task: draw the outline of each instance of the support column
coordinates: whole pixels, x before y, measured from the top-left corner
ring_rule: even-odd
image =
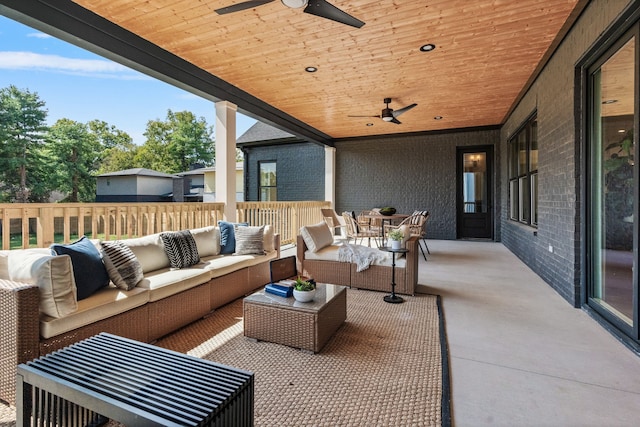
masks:
[[[325,146],[325,200],[331,202],[331,207],[335,210],[335,194],[336,166],[336,147]]]
[[[215,102],[216,113],[215,136],[215,143],[216,159],[215,166],[216,170],[215,181],[215,196],[216,202],[221,202],[225,203],[224,214],[223,216],[226,221],[236,222],[236,180],[235,176],[236,172],[235,166],[236,162],[236,118],[237,106],[227,101]]]

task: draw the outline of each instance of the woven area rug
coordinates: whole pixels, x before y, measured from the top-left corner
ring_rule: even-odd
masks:
[[[443,321],[437,295],[419,295],[406,297],[403,304],[388,304],[383,301],[383,293],[347,289],[347,321],[319,353],[312,354],[281,345],[247,339],[243,336],[242,301],[237,301],[219,310],[213,315],[159,341],[156,345],[254,372],[255,376],[255,426],[450,426],[448,364]]]
[[[238,300],[218,310],[207,318],[194,323],[158,341],[156,345],[254,372],[255,376],[255,426],[451,426],[448,359],[444,326],[439,297],[431,295],[402,296],[406,301],[401,304],[384,303],[382,293],[347,289],[347,320],[317,355],[280,345],[247,339],[243,336],[242,301]],[[15,425],[15,413],[7,407],[0,409],[0,426]],[[120,426],[112,421],[108,426]],[[296,325],[281,325],[288,328]]]

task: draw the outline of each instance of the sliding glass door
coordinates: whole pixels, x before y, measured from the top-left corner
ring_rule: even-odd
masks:
[[[589,173],[587,178],[588,220],[587,230],[589,235],[587,249],[588,270],[587,285],[587,304],[617,326],[621,330],[633,338],[638,339],[638,260],[637,253],[638,243],[637,233],[638,215],[638,167],[635,161],[637,154],[638,95],[637,78],[637,37],[633,31],[612,47],[590,71],[590,143],[588,147]]]

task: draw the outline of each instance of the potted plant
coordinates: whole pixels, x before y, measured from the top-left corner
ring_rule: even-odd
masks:
[[[299,276],[295,281],[293,285],[293,295],[296,300],[300,302],[308,302],[314,299],[316,288],[315,282],[313,279],[307,280]]]
[[[392,250],[393,249],[400,249],[404,238],[404,233],[399,229],[393,229],[388,233],[388,237],[390,241]]]

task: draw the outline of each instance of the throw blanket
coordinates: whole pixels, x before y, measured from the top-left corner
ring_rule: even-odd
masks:
[[[384,252],[376,248],[372,248],[359,245],[353,245],[345,243],[338,249],[338,260],[341,262],[346,262],[355,263],[357,267],[356,271],[360,272],[368,268],[375,261],[381,262],[389,258],[389,252]]]

